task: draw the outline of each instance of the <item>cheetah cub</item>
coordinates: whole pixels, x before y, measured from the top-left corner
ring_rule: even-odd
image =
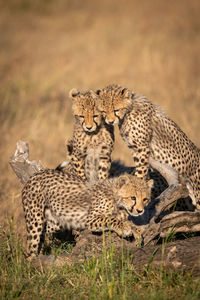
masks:
[[[88,91],[84,93],[79,92],[75,89],[72,89],[69,94],[69,95],[73,102],[72,109],[76,120],[74,128],[73,137],[67,146],[70,153],[71,161],[77,175],[89,181],[101,179],[107,179],[111,163],[111,154],[113,149],[114,141],[114,135],[113,126],[105,123],[99,110],[97,109],[94,97],[94,91]],[[95,174],[91,174],[92,165],[88,165],[92,161],[91,157],[93,157],[93,163],[98,166]],[[90,156],[90,159],[87,159],[88,155]]]
[[[147,181],[132,175],[125,175],[112,179],[100,180],[93,183],[81,180],[80,178],[70,173],[53,170],[49,169],[45,169],[31,177],[22,190],[22,201],[25,214],[27,233],[27,252],[30,258],[39,254],[44,238],[61,229],[67,229],[82,230],[86,228],[94,232],[101,232],[109,229],[116,232],[120,236],[125,237],[134,236],[139,239],[140,233],[134,224],[126,219],[124,219],[127,213],[132,216],[136,216],[141,215],[144,211],[144,206],[143,202],[150,197],[151,189],[153,182],[152,180]],[[124,209],[126,213],[121,213]]]
[[[96,91],[97,103],[98,108],[102,113],[106,123],[111,125],[118,124],[121,136],[125,142],[132,151],[133,159],[135,163],[136,170],[135,174],[140,178],[144,178],[147,174],[149,166],[149,159],[151,158],[161,163],[169,166],[176,170],[181,175],[190,179],[189,191],[194,205],[200,210],[200,150],[193,144],[182,130],[163,112],[161,108],[155,105],[145,97],[133,93],[126,88],[114,84],[106,87],[100,90]]]

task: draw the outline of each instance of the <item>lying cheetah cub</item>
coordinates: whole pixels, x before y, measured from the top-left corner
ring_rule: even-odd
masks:
[[[27,251],[30,258],[39,254],[45,235],[49,235],[61,229],[67,229],[82,230],[86,228],[95,232],[101,232],[109,229],[116,232],[120,236],[126,237],[134,235],[138,239],[140,234],[135,225],[131,222],[124,218],[123,209],[131,216],[138,216],[144,212],[144,206],[143,202],[150,197],[151,189],[153,182],[152,180],[146,181],[131,175],[123,175],[117,178],[113,179],[100,180],[94,183],[84,182],[79,178],[70,173],[47,169],[32,176],[25,185],[22,191],[22,201],[25,214],[27,233]]]
[[[114,140],[114,136],[113,127],[105,122],[102,117],[100,111],[97,109],[95,101],[93,97],[93,91],[88,91],[84,93],[81,93],[75,89],[72,89],[69,94],[70,98],[73,100],[73,104],[72,108],[76,121],[74,128],[73,137],[71,141],[70,140],[71,146],[71,160],[74,168],[78,176],[79,176],[90,181],[90,174],[91,166],[87,166],[87,155],[93,155],[95,162],[97,156],[98,164],[98,169],[96,177],[96,180],[101,179],[106,179],[110,168],[111,160],[111,153],[113,149]]]
[[[121,136],[125,142],[132,151],[136,169],[135,174],[139,177],[144,178],[147,174],[149,166],[149,159],[151,158],[161,163],[169,166],[176,170],[181,175],[190,179],[191,184],[190,195],[195,206],[200,210],[200,150],[193,144],[182,130],[157,106],[143,96],[135,95],[127,89],[118,85],[112,84],[96,92],[97,104],[98,108],[102,113],[107,124],[118,124]]]

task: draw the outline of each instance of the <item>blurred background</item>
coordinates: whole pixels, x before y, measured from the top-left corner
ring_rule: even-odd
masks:
[[[24,233],[24,220],[21,201],[21,190],[22,186],[8,164],[9,158],[13,154],[17,140],[24,140],[29,142],[30,152],[30,159],[41,160],[44,166],[52,168],[65,159],[65,148],[66,140],[71,137],[74,121],[71,112],[71,104],[68,94],[69,90],[74,87],[81,90],[101,88],[112,83],[117,83],[146,96],[155,103],[162,106],[170,117],[177,123],[196,145],[200,148],[200,0],[194,0],[103,0],[99,1],[91,0],[0,0],[0,128],[1,132],[0,141],[0,166],[1,170],[0,183],[0,224],[4,229],[13,217],[18,231]],[[116,131],[116,142],[113,158],[119,158],[128,165],[133,164],[130,154]]]

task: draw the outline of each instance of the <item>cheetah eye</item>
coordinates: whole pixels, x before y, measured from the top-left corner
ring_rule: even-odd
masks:
[[[94,115],[93,117],[94,119],[98,117],[98,115]]]
[[[144,203],[148,203],[149,201],[149,199],[148,198],[144,198],[143,201]]]
[[[114,112],[115,113],[119,112],[119,109],[115,109]]]
[[[85,117],[82,115],[78,115],[79,118],[83,119]]]
[[[136,201],[136,197],[134,196],[133,196],[130,198],[134,201]]]

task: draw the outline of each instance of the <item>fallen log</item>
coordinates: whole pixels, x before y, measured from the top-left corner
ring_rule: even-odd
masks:
[[[173,233],[177,233],[180,232],[185,233],[189,233],[200,232],[200,211],[196,211],[194,212],[174,212],[171,214],[166,216],[161,220],[160,229],[160,236],[162,237],[166,237],[169,233],[169,232],[173,230]]]
[[[142,232],[143,234],[143,241],[144,245],[146,245],[156,237],[157,235],[162,234],[162,229],[161,225],[162,221],[160,223],[159,220],[160,216],[161,216],[172,207],[173,207],[177,200],[177,199],[181,198],[185,198],[189,195],[187,194],[189,193],[184,180],[182,178],[182,182],[177,184],[171,185],[158,197],[152,201],[150,203],[147,208],[147,211],[149,215],[149,221],[147,225],[143,226]],[[170,220],[171,214],[168,215],[168,220]],[[181,212],[177,212],[178,215]],[[178,220],[182,223],[180,219]],[[170,223],[171,225],[172,227],[172,223]]]
[[[120,257],[120,255],[128,255],[130,259],[132,267],[137,271],[143,271],[153,267],[160,268],[164,267],[173,270],[185,272],[189,272],[194,276],[200,275],[200,236],[190,238],[183,240],[178,240],[174,242],[167,243],[163,243],[160,245],[151,245],[140,248],[136,247],[129,241],[123,240],[114,233],[111,236],[108,232],[100,236],[92,234],[86,231],[84,231],[78,238],[76,245],[73,249],[71,254],[55,256],[53,255],[40,255],[32,261],[33,266],[43,271],[53,266],[71,265],[78,262],[82,263],[95,256],[96,259],[102,255],[103,251],[108,251],[108,256],[111,246],[115,257]]]

